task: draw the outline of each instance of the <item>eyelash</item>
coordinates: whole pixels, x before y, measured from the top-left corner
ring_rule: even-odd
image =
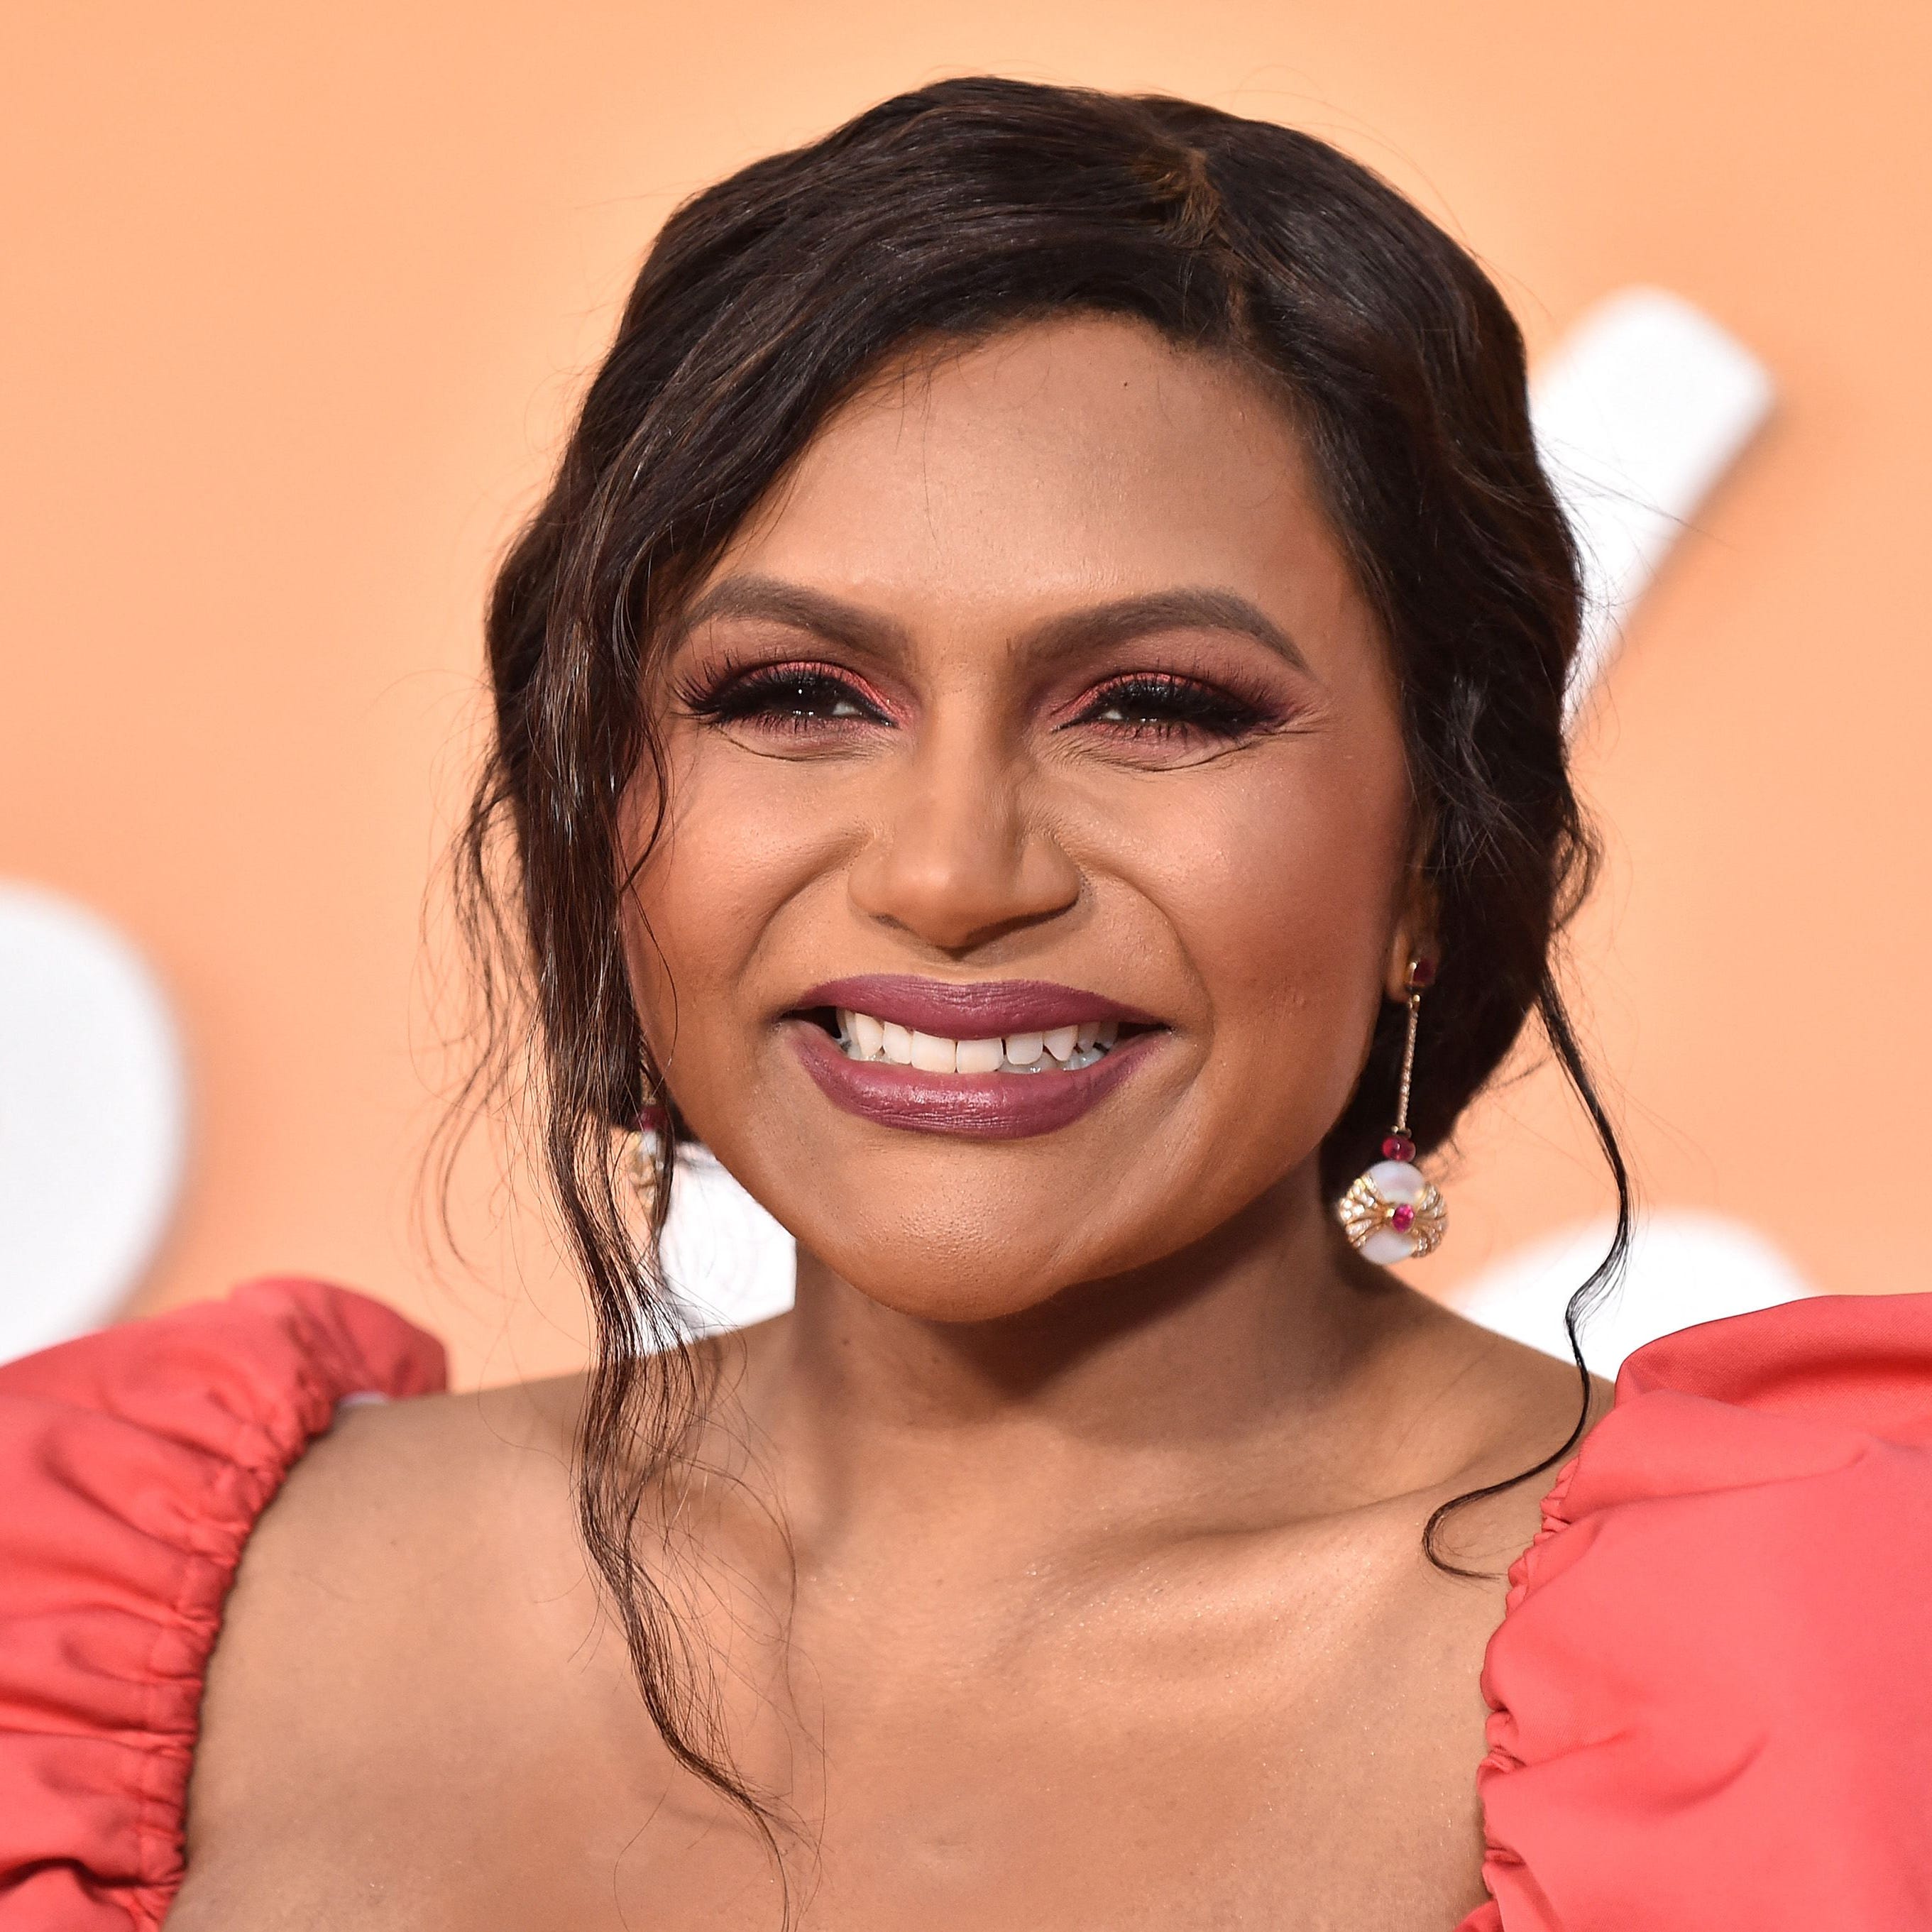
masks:
[[[742,670],[727,670],[704,686],[680,692],[682,701],[693,716],[718,725],[753,722],[767,729],[800,733],[891,721],[878,703],[830,667],[804,662],[767,664]],[[1124,674],[1106,682],[1090,695],[1082,711],[1060,728],[1091,724],[1143,741],[1166,741],[1198,734],[1228,742],[1249,735],[1267,721],[1269,710],[1255,700],[1198,680],[1166,671]],[[1111,709],[1128,715],[1110,721],[1102,715]],[[833,707],[849,706],[843,717]]]
[[[886,714],[850,681],[826,667],[809,663],[778,663],[742,670],[728,669],[706,686],[680,694],[692,715],[717,724],[754,720],[780,730],[806,731],[827,724],[843,728],[855,722],[885,722]],[[819,716],[805,708],[814,694],[818,702],[850,704],[856,716]],[[787,698],[791,700],[790,709],[781,708]]]
[[[1253,700],[1198,680],[1165,672],[1129,674],[1108,682],[1097,690],[1072,724],[1102,723],[1101,712],[1140,706],[1159,712],[1132,723],[1116,722],[1112,728],[1164,740],[1197,732],[1230,742],[1249,734],[1264,722],[1266,711]]]

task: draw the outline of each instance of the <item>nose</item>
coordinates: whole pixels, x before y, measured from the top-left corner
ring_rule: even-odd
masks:
[[[1023,757],[969,722],[931,720],[905,758],[882,771],[883,797],[875,834],[854,860],[849,876],[850,893],[856,910],[949,954],[962,954],[1065,912],[1078,902],[1082,884],[1079,871],[1034,808],[1037,804],[1036,776]]]

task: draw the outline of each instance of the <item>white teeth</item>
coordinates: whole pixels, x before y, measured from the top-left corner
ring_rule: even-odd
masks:
[[[1118,1041],[1118,1022],[1091,1022],[989,1039],[958,1041],[922,1032],[855,1010],[838,1008],[836,1013],[838,1040],[848,1058],[909,1066],[926,1072],[974,1075],[1078,1071],[1098,1061]]]
[[[911,1036],[910,1064],[920,1070],[937,1072],[952,1072],[956,1070],[957,1043],[953,1040],[915,1030]]]

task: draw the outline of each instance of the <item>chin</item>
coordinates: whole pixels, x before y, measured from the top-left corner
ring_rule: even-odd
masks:
[[[1102,1256],[1072,1252],[1071,1244],[1046,1240],[1018,1248],[1008,1240],[987,1240],[982,1228],[976,1226],[966,1238],[950,1240],[929,1229],[896,1228],[890,1237],[854,1244],[848,1238],[816,1246],[806,1233],[800,1239],[802,1284],[814,1263],[868,1301],[915,1319],[943,1324],[968,1324],[1011,1318],[1039,1308],[1078,1282],[1100,1278],[1116,1270]]]

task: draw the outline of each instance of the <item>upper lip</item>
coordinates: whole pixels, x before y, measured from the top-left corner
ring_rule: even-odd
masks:
[[[961,1040],[987,1039],[1020,1032],[1040,1031],[1084,1022],[1109,1020],[1139,1024],[1159,1024],[1147,1013],[1096,992],[1043,981],[1020,980],[954,982],[898,974],[850,976],[824,982],[802,994],[790,1011],[827,1006],[853,1010],[934,1036]]]

